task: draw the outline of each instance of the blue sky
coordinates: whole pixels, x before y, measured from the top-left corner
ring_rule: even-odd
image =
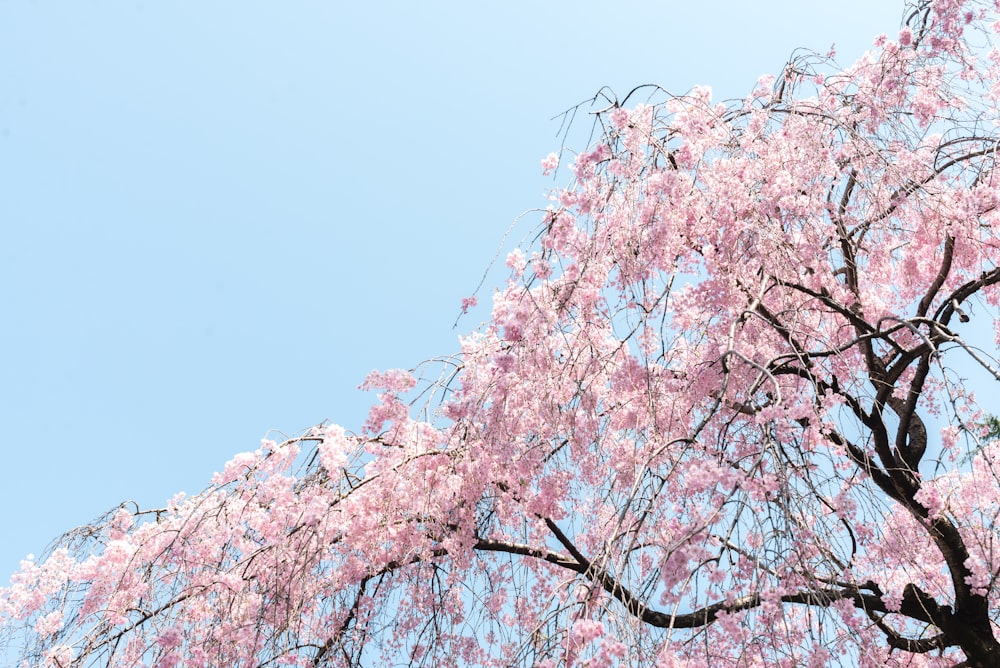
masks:
[[[796,46],[824,52],[835,42],[841,63],[853,62],[878,32],[895,33],[903,5],[889,0],[660,2],[345,2],[325,1],[93,2],[0,0],[0,307],[0,414],[5,436],[0,503],[0,581],[29,553],[40,554],[50,539],[129,498],[154,507],[178,491],[197,492],[233,453],[255,449],[264,435],[294,434],[324,419],[359,428],[371,398],[355,388],[372,368],[412,367],[423,359],[456,351],[457,338],[489,313],[482,307],[453,327],[461,298],[472,293],[517,215],[545,204],[544,192],[558,183],[540,176],[539,160],[560,145],[556,115],[607,86],[622,95],[637,84],[656,83],[678,94],[697,84],[711,84],[718,98],[742,97],[763,72],[777,72]],[[480,299],[483,304],[503,273],[494,270]],[[530,216],[512,231],[514,242],[536,222]]]

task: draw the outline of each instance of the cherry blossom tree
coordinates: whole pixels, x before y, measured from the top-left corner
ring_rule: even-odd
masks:
[[[412,370],[373,373],[364,384],[379,396],[360,435],[330,424],[233,458],[204,492],[147,510],[125,505],[64,537],[41,561],[27,561],[0,595],[1,643],[28,666],[628,665],[633,666],[1000,666],[1000,446],[966,379],[1000,380],[985,330],[1000,323],[1000,173],[997,169],[1000,51],[991,48],[1000,3],[935,0],[912,5],[898,36],[877,38],[873,50],[849,68],[817,56],[795,57],[777,77],[763,76],[745,100],[716,104],[705,87],[676,97],[653,87],[593,100],[598,140],[583,152],[552,154],[542,168],[573,176],[539,218],[537,233],[506,258],[511,277],[494,295],[491,319],[461,341],[461,353]]]

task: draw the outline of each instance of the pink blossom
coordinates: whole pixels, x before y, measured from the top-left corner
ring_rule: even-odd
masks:
[[[39,618],[35,625],[35,632],[42,636],[49,636],[55,633],[61,629],[63,625],[63,612],[58,610],[49,613]]]
[[[542,160],[543,175],[549,175],[558,167],[559,161],[558,153],[551,153]]]

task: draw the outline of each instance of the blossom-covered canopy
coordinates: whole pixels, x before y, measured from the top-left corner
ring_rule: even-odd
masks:
[[[999,666],[1000,449],[966,379],[1000,380],[992,339],[1000,296],[999,51],[993,48],[999,3],[935,0],[915,4],[898,36],[878,38],[872,51],[845,70],[820,57],[796,57],[777,77],[763,77],[744,100],[717,104],[706,87],[679,96],[645,87],[622,99],[594,99],[599,139],[580,154],[552,154],[542,168],[573,176],[542,214],[536,235],[508,257],[510,281],[493,295],[492,319],[461,341],[461,353],[408,371],[373,373],[366,385],[380,394],[361,435],[330,424],[234,458],[204,492],[148,511],[127,505],[68,535],[42,561],[27,561],[0,596],[1,643],[28,666],[527,665],[552,666]]]

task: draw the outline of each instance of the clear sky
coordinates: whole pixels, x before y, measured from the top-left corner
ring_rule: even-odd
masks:
[[[539,160],[559,145],[557,115],[607,85],[621,96],[637,84],[656,83],[678,94],[697,84],[711,85],[719,99],[744,96],[763,72],[777,72],[796,46],[824,53],[836,42],[839,62],[851,63],[879,32],[895,33],[904,8],[897,0],[665,1],[344,2],[337,0],[151,1],[0,0],[0,423],[5,428],[0,493],[0,582],[27,553],[41,553],[50,539],[128,499],[155,507],[178,491],[197,492],[233,453],[255,449],[264,435],[294,434],[324,419],[359,428],[371,398],[355,389],[372,368],[411,367],[426,358],[456,351],[458,335],[487,317],[482,307],[453,326],[461,298],[472,293],[517,215],[546,204]],[[485,304],[502,273],[494,270],[479,300]],[[512,231],[514,242],[537,221],[529,217]]]

